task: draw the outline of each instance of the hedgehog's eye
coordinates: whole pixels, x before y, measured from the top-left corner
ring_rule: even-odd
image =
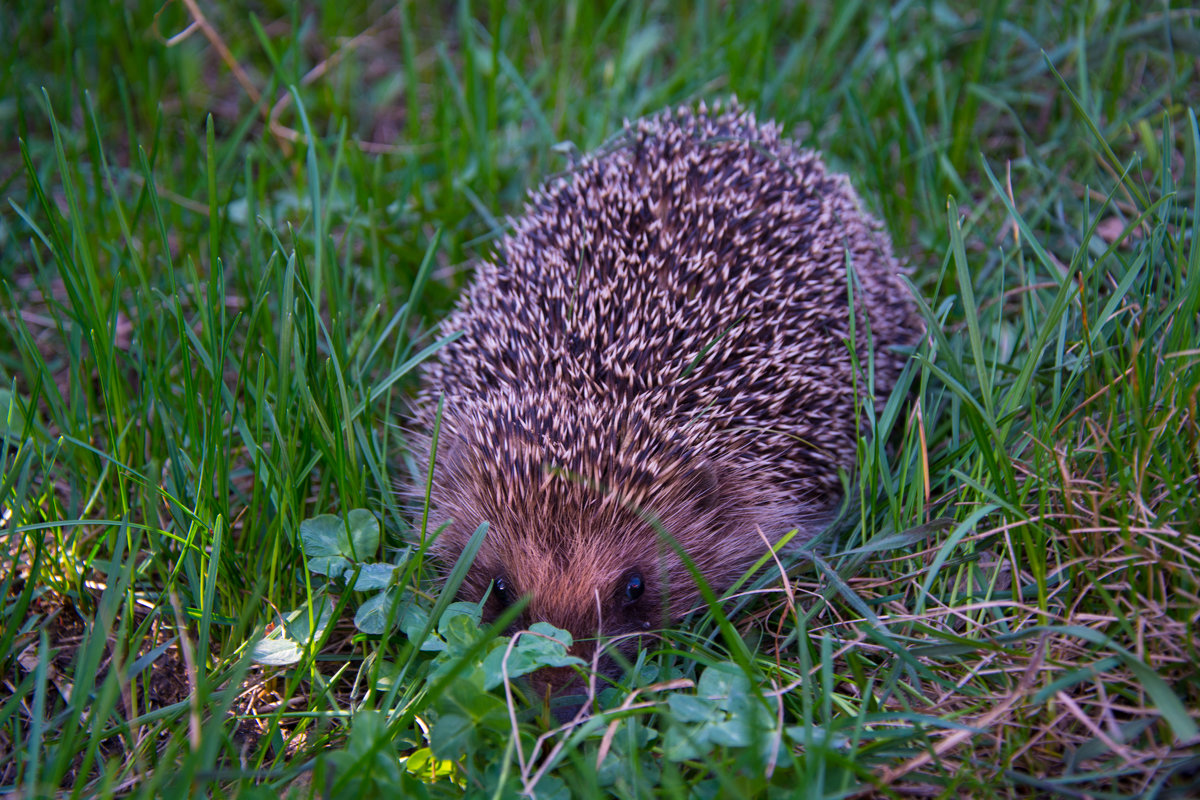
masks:
[[[624,590],[624,598],[627,603],[631,603],[637,600],[643,595],[645,588],[645,583],[641,574],[637,572],[632,572],[628,578]]]
[[[493,581],[493,593],[502,606],[507,607],[512,601],[512,588],[507,579],[503,576],[497,576]]]

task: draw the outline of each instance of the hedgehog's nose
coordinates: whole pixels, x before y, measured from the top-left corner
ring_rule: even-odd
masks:
[[[575,685],[582,685],[582,682],[574,669],[570,667],[545,667],[535,673],[541,686],[553,694],[557,694]]]
[[[535,696],[547,703],[558,722],[564,724],[573,720],[587,701],[586,684],[576,671],[570,667],[544,667],[529,676],[529,682],[534,691]]]
[[[552,697],[550,701],[550,709],[556,720],[560,725],[566,725],[574,721],[585,706],[588,699],[586,694],[571,694]]]

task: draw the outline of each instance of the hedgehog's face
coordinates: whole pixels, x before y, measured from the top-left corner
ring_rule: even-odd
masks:
[[[638,636],[669,622],[666,608],[671,589],[667,584],[674,558],[661,556],[651,531],[632,531],[642,524],[630,521],[630,529],[611,533],[590,528],[586,521],[544,520],[520,522],[510,518],[492,522],[487,538],[477,555],[459,592],[463,599],[483,602],[484,615],[490,622],[523,598],[524,605],[511,630],[527,629],[536,622],[546,622],[570,633],[574,641],[571,653],[591,663],[599,641],[629,656],[638,646]],[[616,671],[611,657],[603,656],[599,664],[606,672]]]
[[[524,594],[529,599],[514,629],[528,629],[534,622],[543,621],[570,632],[573,642],[569,652],[603,675],[615,678],[620,674],[622,660],[628,663],[641,643],[639,635],[662,625],[661,590],[657,570],[633,565],[614,579],[609,576],[599,581],[573,570],[523,591],[507,571],[498,570],[491,583],[484,613],[490,617],[497,616]],[[570,667],[542,669],[529,678],[535,694],[580,695],[584,687],[580,674]],[[573,715],[577,708],[577,702],[561,708],[559,713],[565,718]]]
[[[673,622],[701,604],[698,587],[674,548],[682,547],[709,585],[719,593],[733,583],[766,549],[765,535],[783,531],[778,500],[743,478],[736,464],[712,462],[658,439],[643,458],[622,460],[593,453],[557,452],[547,444],[565,438],[554,433],[539,438],[527,433],[534,425],[480,415],[472,425],[450,416],[444,448],[440,447],[432,490],[433,524],[449,523],[432,548],[447,569],[455,563],[479,523],[488,522],[488,532],[458,592],[461,599],[482,603],[489,622],[523,597],[528,600],[511,629],[521,630],[544,621],[573,634],[572,653],[591,664],[599,641],[605,649],[595,663],[606,674],[617,673],[616,652],[632,657],[642,634]],[[607,429],[592,419],[588,432],[574,434],[572,441],[624,442],[622,428]],[[534,679],[557,689],[573,681],[573,673]],[[512,406],[503,406],[503,413],[519,416]]]
[[[663,625],[661,571],[651,565],[633,561],[627,569],[619,572],[612,570],[599,577],[583,568],[560,567],[556,575],[545,571],[524,569],[520,563],[481,568],[482,577],[493,575],[486,591],[485,615],[493,619],[522,597],[527,598],[527,604],[515,624],[516,629],[527,628],[535,622],[547,622],[570,633],[574,640],[573,654],[590,661],[599,638],[623,640],[621,649],[628,653],[637,644],[633,636]]]
[[[488,522],[488,532],[459,589],[459,599],[483,603],[484,619],[491,622],[520,600],[526,601],[509,632],[528,628],[543,621],[571,633],[574,643],[570,652],[606,675],[617,676],[623,661],[633,660],[644,634],[669,624],[701,600],[693,578],[657,528],[617,499],[556,473],[526,487],[528,500],[500,502],[488,492],[472,492],[470,497],[442,493],[437,514],[452,519],[435,548],[449,567],[480,522]],[[690,495],[671,501],[682,506],[663,507],[659,514],[679,523],[666,529],[685,547],[718,592],[745,567],[742,560],[721,555],[709,543],[730,539],[720,536],[720,522],[707,506]],[[576,683],[574,670],[544,670],[531,679],[540,693],[547,686],[556,692]]]
[[[488,532],[458,592],[460,599],[482,603],[485,619],[492,622],[508,608],[524,598],[524,606],[510,627],[513,632],[543,621],[570,633],[574,641],[571,653],[591,665],[600,642],[604,648],[595,662],[604,673],[617,674],[620,659],[615,654],[631,657],[639,645],[640,635],[669,624],[685,593],[696,594],[690,578],[679,585],[670,585],[682,573],[677,555],[625,500],[573,476],[539,464],[513,478],[513,474],[482,477],[471,473],[485,463],[473,446],[460,442],[450,443],[439,463],[433,494],[437,522],[450,522],[433,547],[445,566],[451,567],[479,523],[488,522]],[[549,681],[555,690],[572,679],[564,671]]]

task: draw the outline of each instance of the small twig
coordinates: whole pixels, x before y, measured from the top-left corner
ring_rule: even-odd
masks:
[[[1044,634],[1040,639],[1037,650],[1026,667],[1020,682],[1013,693],[997,706],[970,724],[970,729],[957,730],[947,736],[935,745],[932,752],[926,751],[897,767],[877,773],[879,786],[886,786],[952,750],[976,735],[979,729],[987,729],[1004,716],[1032,690],[1045,655],[1048,636]]]
[[[182,0],[193,19],[193,23],[181,33],[165,40],[169,48],[189,37],[193,30],[198,27],[212,46],[216,49],[221,59],[232,71],[236,79],[255,104],[259,102],[261,94],[216,30],[209,22],[194,0]]]
[[[180,603],[176,593],[173,588],[169,592],[169,596],[176,620],[178,630],[180,651],[183,655],[189,690],[190,705],[189,724],[189,739],[194,752],[198,752],[201,745],[201,732],[197,669],[194,650],[187,633],[187,629]]]
[[[1006,160],[1006,186],[1008,197],[1013,208],[1017,207],[1012,186],[1011,160]],[[1010,215],[1011,226],[1014,243],[1014,247],[1019,249],[1020,245],[1020,232],[1015,215]]]
[[[1072,716],[1085,726],[1088,730],[1108,747],[1115,754],[1119,755],[1127,765],[1135,761],[1126,747],[1119,744],[1114,740],[1097,725],[1090,718],[1076,703],[1070,696],[1062,691],[1058,691],[1055,696],[1068,710]]]
[[[618,708],[606,713],[616,715],[635,710],[655,707],[659,701],[653,700],[634,702],[638,695],[645,692],[654,692],[688,688],[692,688],[695,684],[689,679],[682,678],[638,688],[629,694]],[[600,769],[611,747],[612,741],[623,716],[617,716],[609,724],[603,737],[597,754],[596,769]]]
[[[776,549],[759,525],[755,530],[765,545],[779,573],[784,598],[789,614],[799,622],[799,614],[795,600],[795,593],[786,570],[779,558]],[[774,699],[776,700],[777,726],[773,733],[774,745],[771,749],[766,766],[765,773],[768,779],[772,776],[778,761],[778,753],[782,746],[783,720],[784,715],[783,694],[778,692]],[[776,632],[776,636],[782,636],[782,627],[788,615],[782,615]],[[778,649],[776,649],[776,666],[782,672],[782,665]]]
[[[182,0],[193,20],[184,30],[170,37],[161,36],[168,47],[172,47],[188,39],[197,29],[217,51],[220,58],[233,73],[237,81],[255,105],[260,105],[262,95],[217,30],[206,17],[195,0]],[[299,86],[307,86],[321,79],[344,58],[361,44],[377,34],[380,27],[389,19],[390,11],[365,30],[343,43],[326,58],[311,68],[299,81]],[[292,92],[285,90],[269,110],[263,109],[262,116],[269,132],[279,140],[285,151],[290,151],[290,144],[307,142],[302,133],[279,122],[279,117],[293,102]],[[413,151],[413,145],[403,146],[384,143],[355,141],[355,145],[361,150],[372,154],[406,152]]]

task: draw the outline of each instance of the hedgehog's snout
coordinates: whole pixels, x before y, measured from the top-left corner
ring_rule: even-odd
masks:
[[[496,570],[491,582],[490,598],[486,606],[489,617],[498,616],[505,607],[525,596],[527,604],[513,629],[528,629],[538,622],[548,623],[571,634],[572,639],[569,654],[583,660],[587,670],[595,668],[602,675],[612,678],[619,676],[622,662],[633,657],[640,644],[639,634],[649,631],[661,616],[659,605],[663,592],[658,585],[658,571],[636,565],[620,569],[599,570],[593,565],[567,561],[552,569],[515,573]],[[535,696],[552,696],[554,708],[567,696],[578,695],[586,690],[587,682],[574,667],[544,668],[527,678]],[[564,712],[569,718],[580,705],[577,701]],[[535,562],[540,565],[549,564],[548,559]],[[618,650],[622,658],[613,657]]]
[[[527,683],[536,702],[545,702],[558,721],[565,724],[576,718],[581,708],[592,699],[590,673],[595,669],[596,677],[594,688],[596,693],[621,677],[623,665],[629,663],[640,644],[640,637],[628,636],[615,641],[607,637],[576,638],[568,653],[582,660],[586,666],[581,670],[575,667],[545,667],[527,676]]]

